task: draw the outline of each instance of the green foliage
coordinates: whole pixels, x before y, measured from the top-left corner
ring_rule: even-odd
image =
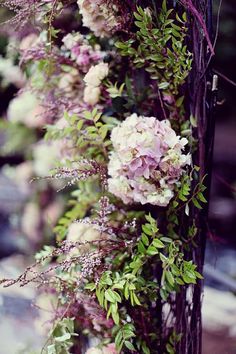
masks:
[[[72,222],[76,220],[83,219],[88,211],[99,199],[101,195],[100,188],[99,184],[97,180],[91,181],[80,181],[78,184],[78,188],[71,193],[71,197],[68,202],[68,210],[64,214],[58,221],[57,225],[55,226],[54,231],[57,236],[57,240],[59,241],[63,240],[66,236],[68,231],[68,227],[70,226]]]
[[[115,338],[115,344],[118,352],[120,352],[121,351],[123,347],[125,347],[131,351],[135,351],[135,348],[130,340],[136,337],[135,332],[135,328],[133,324],[127,323],[126,324],[119,327],[115,328],[115,332],[117,332]]]
[[[54,327],[54,328],[51,335],[51,344],[47,346],[47,354],[68,354],[70,353],[70,349],[73,344],[73,336],[77,336],[77,335],[74,331],[74,319],[72,318],[64,318],[60,320],[59,320]]]
[[[177,95],[181,85],[183,85],[191,69],[192,59],[192,54],[188,51],[185,39],[187,31],[186,20],[186,13],[182,14],[182,18],[177,14],[174,20],[173,9],[167,10],[166,1],[164,0],[162,9],[158,16],[154,21],[151,14],[148,10],[144,10],[140,7],[137,7],[137,12],[133,13],[136,19],[135,24],[138,30],[133,38],[123,42],[117,42],[115,47],[119,48],[121,55],[130,57],[137,68],[143,68],[150,73],[152,79],[157,81],[159,90]]]
[[[3,156],[10,155],[21,152],[23,154],[28,152],[28,149],[30,145],[36,141],[36,136],[35,132],[31,129],[22,124],[3,120],[3,121],[0,122],[0,132],[4,134],[4,142],[1,147],[0,150],[0,155]]]
[[[112,117],[105,116],[95,108],[94,108],[92,112],[88,111],[84,111],[81,116],[75,114],[71,115],[66,112],[64,113],[64,117],[67,123],[67,126],[63,128],[59,128],[53,125],[47,125],[46,127],[47,131],[45,135],[45,140],[59,140],[67,138],[70,139],[72,146],[84,157],[90,159],[95,159],[98,161],[102,161],[107,159],[111,143],[109,137],[109,132],[119,123]]]
[[[44,245],[43,249],[36,253],[35,257],[36,261],[40,261],[40,263],[45,265],[46,264],[50,263],[51,259],[51,255],[53,250],[54,250],[54,247],[46,245]],[[44,259],[45,257],[46,261],[44,261]]]
[[[166,352],[169,354],[176,354],[176,352],[175,348],[177,343],[180,342],[182,335],[183,334],[177,334],[174,330],[173,332],[170,336],[167,344],[166,345]]]
[[[127,254],[125,263],[122,271],[115,271],[110,270],[103,273],[98,283],[88,283],[85,288],[89,291],[95,292],[99,303],[107,312],[107,319],[111,316],[118,329],[125,319],[124,315],[127,302],[133,307],[141,306],[145,308],[148,301],[157,301],[157,291],[158,287],[163,301],[167,299],[170,293],[178,291],[180,286],[191,284],[196,284],[197,279],[202,277],[196,270],[197,266],[191,261],[184,260],[184,254],[181,250],[183,243],[179,240],[173,240],[160,234],[156,221],[150,214],[145,217],[147,222],[142,225],[142,232],[140,237],[134,246],[130,255]],[[144,276],[146,270],[145,263],[153,262],[161,264],[163,271],[160,285],[156,281],[152,281]],[[116,335],[116,344],[119,352],[124,345],[131,350],[135,350],[134,343],[126,340],[135,337],[134,330],[128,332],[131,338],[127,338],[122,326]],[[143,344],[145,348],[144,353],[149,353],[149,349]]]

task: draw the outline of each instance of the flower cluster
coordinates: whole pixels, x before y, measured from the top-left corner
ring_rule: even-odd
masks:
[[[86,85],[84,92],[84,102],[90,105],[95,105],[99,100],[101,92],[101,90],[100,86],[103,79],[108,76],[108,64],[106,63],[101,62],[101,63],[91,67],[88,72],[84,77],[84,81]]]
[[[167,206],[174,194],[174,188],[177,185],[186,165],[190,163],[190,156],[183,153],[184,146],[187,144],[187,139],[179,137],[171,127],[168,120],[160,121],[153,117],[136,116],[138,114],[133,114],[112,131],[111,140],[115,150],[111,153],[108,168],[109,175],[108,184],[109,191],[121,199],[126,204],[136,202],[143,204],[148,203],[159,206]]]
[[[78,32],[74,33],[70,33],[66,35],[63,39],[64,46],[68,51],[69,49],[71,59],[76,61],[76,63],[81,67],[79,68],[85,71],[86,72],[87,71],[89,66],[95,63],[96,63],[103,58],[104,54],[103,54],[99,45],[95,45],[94,48],[90,45],[87,39],[85,39],[83,35],[82,35]]]
[[[77,2],[79,6],[81,15],[82,15],[84,25],[92,30],[96,36],[105,37],[110,36],[112,29],[116,28],[118,25],[117,19],[115,14],[116,14],[117,9],[115,5],[111,8],[102,0],[78,0]]]

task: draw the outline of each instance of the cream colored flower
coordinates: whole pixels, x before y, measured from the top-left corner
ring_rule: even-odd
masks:
[[[84,92],[84,102],[90,105],[94,105],[97,104],[100,98],[101,90],[99,87],[95,87],[88,85],[90,86],[86,86]]]
[[[84,102],[90,105],[94,105],[97,104],[100,98],[101,90],[99,86],[100,86],[102,81],[108,74],[109,69],[108,68],[108,64],[103,62],[91,67],[88,72],[85,76],[84,79],[85,84],[86,82],[86,86],[84,92]]]
[[[109,69],[108,68],[108,64],[103,62],[91,67],[88,72],[85,76],[84,78],[84,82],[88,85],[95,87],[100,86],[101,83],[104,78],[108,76]]]

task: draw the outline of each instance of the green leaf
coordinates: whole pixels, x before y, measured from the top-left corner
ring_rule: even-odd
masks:
[[[146,232],[144,233],[150,236],[154,235],[153,234],[151,227],[151,225],[147,224],[143,225],[142,224],[142,228],[143,232]]]
[[[166,271],[165,276],[166,274],[166,278],[170,285],[173,286],[174,286],[175,283],[174,278],[171,272],[170,271]]]
[[[135,304],[141,306],[141,304],[138,298],[134,292],[133,293],[133,299]]]
[[[196,198],[192,198],[192,201],[195,207],[199,209],[202,209],[202,207],[199,202],[198,202]]]
[[[120,320],[119,315],[119,313],[117,312],[112,312],[112,316],[113,320],[116,325],[119,325]]]
[[[143,342],[142,345],[142,350],[144,354],[151,354],[151,353],[145,342]]]
[[[184,96],[182,96],[178,98],[176,102],[176,106],[179,107],[181,107],[183,103],[184,99]]]
[[[202,192],[199,192],[197,195],[197,197],[201,202],[206,203],[207,203],[207,201],[203,195]]]
[[[169,86],[170,85],[169,82],[163,82],[159,84],[158,87],[160,90],[165,89],[167,89]]]
[[[156,239],[153,240],[152,244],[157,248],[164,248],[165,247],[164,243],[160,240],[156,238]]]
[[[77,124],[77,130],[81,130],[84,122],[82,121],[84,120],[79,120],[79,122]]]
[[[128,341],[125,341],[124,343],[127,348],[132,351],[135,351],[135,349],[132,343]]]
[[[147,250],[147,254],[150,256],[153,256],[159,253],[159,251],[154,246],[150,245]]]
[[[55,341],[58,342],[64,342],[70,339],[71,339],[71,334],[69,333],[65,333],[65,334],[59,337],[55,337]]]
[[[146,253],[146,249],[144,245],[141,240],[138,242],[138,252],[142,254],[145,254]]]
[[[110,302],[114,303],[119,302],[121,303],[121,298],[119,294],[117,292],[110,289],[107,289],[105,292],[105,298]]]
[[[149,246],[149,238],[145,235],[147,234],[142,233],[142,235],[141,239],[143,243],[145,246]]]
[[[190,117],[190,121],[191,125],[195,128],[197,128],[197,120],[191,113]]]

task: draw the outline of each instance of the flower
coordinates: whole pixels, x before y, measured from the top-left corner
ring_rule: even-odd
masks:
[[[116,7],[107,6],[102,0],[78,0],[77,2],[80,9],[80,12],[82,16],[84,26],[85,26],[92,30],[96,36],[104,37],[108,37],[111,33],[114,28],[118,25],[115,15],[116,11]]]
[[[2,78],[2,86],[7,87],[10,83],[14,84],[17,88],[20,88],[24,86],[26,79],[19,66],[14,65],[14,63],[12,59],[8,58],[4,58],[0,55],[0,74]]]
[[[43,116],[43,107],[39,103],[36,96],[27,91],[20,94],[13,99],[11,101],[9,105],[7,113],[8,119],[12,122],[16,123],[20,122],[24,124],[30,128],[39,128],[43,126],[46,122]]]
[[[75,60],[76,62],[84,72],[87,71],[87,70],[90,65],[95,63],[99,61],[103,58],[105,54],[101,51],[101,47],[97,44],[93,46],[90,45],[88,40],[82,35],[78,32],[74,32],[76,33],[70,33],[65,36],[62,40],[64,44],[64,48],[69,51],[69,54],[72,60]]]
[[[111,343],[109,344],[105,347],[103,349],[103,354],[118,354],[118,353],[115,347],[115,343]]]
[[[79,44],[83,42],[83,36],[78,32],[74,33],[70,33],[63,37],[62,41],[67,49],[71,50],[72,49]]]
[[[153,117],[136,116],[138,114],[133,114],[118,126],[114,128],[111,135],[111,139],[114,149],[110,156],[108,171],[111,178],[108,179],[108,187],[110,192],[123,200],[126,205],[135,202],[143,204],[149,203],[154,205],[163,206],[167,206],[174,195],[174,189],[184,171],[184,167],[190,163],[190,155],[187,155],[182,152],[188,140],[176,135],[168,120],[160,121]]]
[[[84,102],[90,105],[94,105],[98,102],[100,97],[101,91],[99,87],[87,86],[86,85],[84,92]]]
[[[86,85],[84,92],[84,102],[90,105],[95,105],[99,100],[101,92],[100,86],[102,81],[108,74],[108,64],[106,63],[101,62],[101,63],[91,67],[87,74],[85,75],[84,80],[84,81]]]
[[[95,87],[99,86],[104,78],[107,76],[108,76],[108,64],[103,62],[91,67],[88,72],[85,76],[84,78],[84,82],[88,85]]]

